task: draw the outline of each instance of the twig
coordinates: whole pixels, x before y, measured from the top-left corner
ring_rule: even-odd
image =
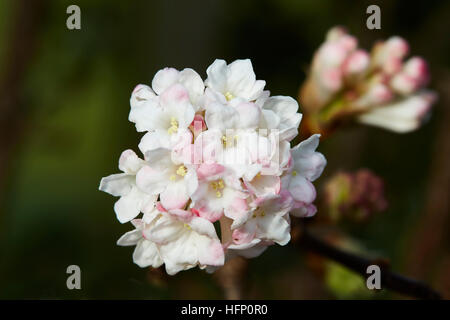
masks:
[[[298,243],[305,249],[326,257],[339,263],[359,274],[364,277],[368,276],[366,272],[368,266],[370,265],[377,264],[381,270],[381,284],[382,288],[386,288],[412,297],[424,299],[441,299],[440,294],[425,284],[416,280],[408,278],[399,274],[390,271],[387,265],[374,260],[372,260],[349,253],[335,247],[315,237],[304,229],[301,234]]]

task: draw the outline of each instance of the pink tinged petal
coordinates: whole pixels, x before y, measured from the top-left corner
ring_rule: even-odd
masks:
[[[137,173],[136,178],[136,183],[138,187],[146,193],[155,195],[160,193],[164,191],[166,187],[170,180],[170,174],[165,170],[153,169],[147,166],[145,166]]]
[[[218,176],[223,174],[225,170],[225,166],[215,163],[210,164],[202,163],[197,169],[198,180],[204,180],[210,178],[209,180],[216,178],[218,178]]]
[[[314,216],[316,214],[317,210],[316,206],[312,204],[309,204],[301,202],[296,202],[293,209],[290,212],[290,214],[296,217],[304,217],[302,218],[310,217]]]
[[[123,151],[119,159],[119,169],[124,172],[130,174],[136,174],[139,169],[143,166],[145,162],[137,156],[135,152],[133,150],[129,149],[124,151]]]
[[[202,200],[202,205],[199,205],[195,207],[195,211],[198,215],[198,216],[211,222],[215,222],[219,220],[223,215],[223,208],[215,208],[213,209],[206,205],[205,205]]]
[[[156,245],[152,241],[142,240],[137,244],[135,249],[133,253],[133,262],[139,266],[139,267],[143,268],[151,266],[151,267],[156,268],[160,267],[163,263]]]
[[[243,181],[248,190],[257,197],[265,197],[269,195],[274,195],[279,193],[281,188],[281,181],[280,177],[268,175],[263,175],[255,177],[252,181]]]
[[[196,266],[198,263],[198,254],[196,244],[199,237],[192,232],[187,231],[183,226],[184,230],[176,240],[168,242],[162,245],[158,245],[161,257],[165,263],[167,272],[172,275],[180,271],[189,269]]]
[[[158,211],[161,212],[167,212],[167,210],[162,206],[160,201],[158,201],[155,206]]]
[[[294,162],[294,168],[293,174],[299,174],[305,177],[311,181],[313,181],[319,177],[323,171],[326,165],[326,160],[324,156],[320,153],[315,151],[318,146],[319,142],[320,134],[314,134],[308,139],[303,141],[295,147],[291,151]]]
[[[226,88],[227,84],[227,75],[228,71],[226,61],[219,59],[217,59],[208,67],[206,72],[208,77],[205,81],[205,85],[216,91],[223,93],[225,93]]]
[[[232,235],[233,243],[238,245],[243,244],[249,243],[255,238],[257,225],[254,221],[250,220],[241,227],[237,229],[233,230]]]
[[[217,266],[223,266],[225,258],[224,255],[224,251],[222,246],[219,240],[211,240],[201,243],[198,247],[198,257],[200,265]]]
[[[126,195],[121,197],[114,205],[114,210],[119,221],[121,223],[129,222],[130,221],[139,215],[143,199],[146,195],[139,191],[137,187],[133,187],[130,192]]]
[[[155,75],[152,81],[152,87],[157,94],[160,95],[168,88],[177,82],[179,75],[179,71],[173,68],[166,68],[159,70]]]
[[[184,104],[189,102],[189,96],[188,92],[185,87],[180,84],[173,84],[165,90],[163,94],[161,96],[161,105],[164,107],[172,106],[176,106],[180,104]]]
[[[114,196],[122,196],[128,194],[131,190],[135,180],[135,176],[122,173],[119,174],[113,174],[102,178],[100,183],[99,190],[103,191],[110,194]]]
[[[126,233],[119,238],[117,242],[117,245],[122,246],[133,246],[137,244],[141,239],[143,239],[142,235],[142,231],[138,229],[136,229]]]
[[[298,175],[293,177],[289,185],[289,190],[294,200],[306,203],[310,203],[314,201],[316,197],[316,191],[313,184],[308,180],[302,176]]]
[[[149,100],[155,99],[157,97],[156,96],[152,89],[146,85],[140,84],[134,88],[134,89],[130,98],[130,105],[132,109],[135,108],[139,107],[146,103]]]
[[[164,208],[168,210],[177,209],[183,208],[186,204],[189,199],[187,192],[186,184],[183,179],[178,181],[168,183],[166,188],[160,195],[160,200],[161,204]]]
[[[225,216],[234,220],[238,220],[242,218],[247,212],[249,210],[248,205],[246,200],[242,198],[235,192],[236,195],[234,195],[229,205],[225,208],[224,212]],[[225,193],[230,188],[225,188],[224,192],[224,197],[228,196]]]
[[[170,215],[181,221],[188,222],[190,221],[193,215],[193,213],[189,211],[180,209],[173,209],[169,211],[169,213]]]

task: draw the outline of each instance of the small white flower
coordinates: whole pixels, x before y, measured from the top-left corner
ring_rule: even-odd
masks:
[[[258,99],[262,93],[266,82],[262,80],[257,80],[250,60],[249,59],[241,60],[237,60],[227,65],[224,60],[216,59],[207,69],[208,78],[204,81],[207,87],[222,95],[226,101],[230,101],[236,98],[241,98],[247,101],[254,101]]]
[[[106,192],[114,196],[121,197],[115,204],[114,207],[118,220],[122,223],[130,221],[139,215],[140,212],[146,212],[154,208],[157,197],[156,195],[148,194],[141,190],[136,184],[136,175],[139,170],[147,165],[145,161],[141,159],[131,150],[125,150],[121,155],[119,161],[119,169],[125,173],[113,174],[103,178],[100,183],[99,190]]]
[[[149,164],[138,171],[136,178],[136,182],[139,188],[150,194],[159,195],[162,206],[167,210],[183,208],[186,204],[190,197],[196,190],[198,185],[197,175],[194,166],[182,163],[178,157],[169,149],[157,148],[146,153],[146,158]]]

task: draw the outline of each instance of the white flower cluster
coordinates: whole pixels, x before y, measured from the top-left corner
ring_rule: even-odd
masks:
[[[317,195],[312,182],[320,176],[326,164],[325,156],[315,151],[319,142],[319,135],[314,135],[291,149],[290,142],[297,134],[301,118],[296,101],[290,97],[270,95],[269,91],[264,91],[265,81],[256,79],[251,62],[247,59],[228,64],[223,60],[216,60],[207,70],[207,78],[204,82],[193,69],[178,70],[168,67],[157,72],[152,81],[152,86],[138,85],[131,95],[129,120],[134,122],[139,132],[146,132],[138,146],[144,156],[142,160],[131,150],[123,151],[119,161],[119,168],[123,173],[103,177],[99,189],[120,198],[113,207],[121,224],[131,221],[135,229],[122,236],[117,243],[123,246],[136,246],[133,256],[134,262],[142,267],[160,267],[164,262],[168,275],[197,266],[212,270],[223,265],[227,257],[237,254],[246,257],[255,257],[271,244],[286,245],[290,239],[290,214],[301,217],[315,215],[316,209],[312,203]]]

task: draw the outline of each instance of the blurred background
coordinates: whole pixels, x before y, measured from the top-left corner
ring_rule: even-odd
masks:
[[[117,161],[122,151],[129,148],[136,150],[141,135],[128,120],[129,98],[134,87],[140,83],[150,84],[156,71],[166,66],[195,69],[205,79],[205,69],[218,57],[230,62],[239,58],[251,58],[258,79],[264,79],[273,95],[288,95],[296,98],[314,51],[324,39],[326,31],[336,25],[346,26],[351,34],[356,35],[362,48],[369,49],[374,41],[398,34],[410,42],[412,55],[421,55],[429,62],[432,76],[431,88],[439,93],[439,99],[427,124],[414,133],[402,135],[360,125],[339,132],[322,143],[318,148],[328,158],[328,166],[317,184],[320,200],[323,182],[340,170],[351,171],[366,167],[384,180],[388,209],[364,223],[346,222],[322,228],[321,232],[332,237],[335,242],[389,259],[394,270],[425,281],[450,299],[449,202],[450,129],[448,131],[450,94],[450,2],[433,0],[415,3],[408,1],[373,2],[293,0],[113,1],[26,1],[0,0],[0,298],[5,299],[131,299],[135,298],[158,299],[222,299],[222,293],[214,277],[196,268],[169,278],[160,270],[152,271],[140,268],[131,262],[132,248],[116,247],[116,240],[131,227],[117,223],[113,209],[114,198],[97,190],[101,177],[118,172]],[[275,299],[370,298],[382,299],[405,298],[389,292],[368,292],[362,279],[338,265],[313,257],[288,244],[286,247],[271,246],[263,255],[250,261],[245,282],[245,298]],[[366,9],[371,3],[381,6],[381,30],[368,30]],[[80,265],[82,290],[68,290],[66,268],[71,264]],[[81,9],[81,30],[68,30],[66,7],[76,3]],[[319,210],[318,216],[328,214]]]

